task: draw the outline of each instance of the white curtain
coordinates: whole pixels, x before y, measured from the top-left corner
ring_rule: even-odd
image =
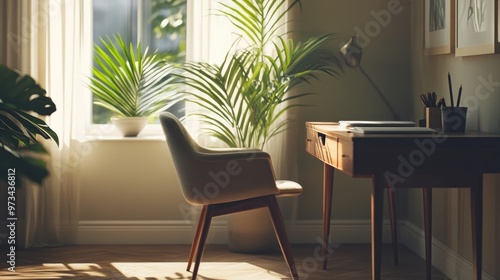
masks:
[[[84,132],[85,114],[83,105],[87,101],[84,94],[85,87],[82,69],[87,69],[83,63],[83,45],[91,42],[84,31],[83,20],[84,0],[43,0],[48,2],[49,22],[47,36],[47,90],[58,108],[56,112],[48,119],[49,126],[57,132],[59,137],[59,146],[52,145],[51,156],[50,176],[42,188],[48,193],[41,206],[45,215],[41,217],[44,224],[43,239],[36,243],[41,244],[46,242],[50,244],[70,244],[76,242],[76,236],[79,218],[79,169],[81,158],[90,151],[85,144],[78,141]]]
[[[77,145],[75,128],[85,125],[74,117],[79,115],[76,104],[82,104],[82,78],[80,74],[80,51],[83,41],[81,37],[83,2],[79,0],[3,0],[1,13],[2,23],[8,23],[8,28],[2,30],[1,36],[8,42],[0,52],[4,55],[0,62],[31,76],[45,89],[57,106],[57,110],[46,121],[59,137],[59,147],[52,142],[46,141],[50,156],[47,160],[50,174],[41,187],[25,180],[18,192],[18,200],[22,208],[19,211],[18,245],[25,248],[35,246],[70,244],[75,242],[78,219],[78,163],[85,149]]]

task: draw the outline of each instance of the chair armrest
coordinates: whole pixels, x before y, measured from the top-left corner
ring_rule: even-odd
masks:
[[[250,152],[261,152],[262,150],[254,148],[204,148],[206,147],[199,146],[199,149],[201,149],[197,152],[209,154],[228,153]]]
[[[214,161],[218,161],[223,160],[221,161],[234,160],[242,160],[251,161],[257,159],[271,159],[269,154],[258,149],[224,149],[222,150],[210,150],[210,152],[205,152],[197,153],[196,158],[199,158],[201,160]]]

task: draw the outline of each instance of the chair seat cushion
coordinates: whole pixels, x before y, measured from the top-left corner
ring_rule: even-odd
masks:
[[[300,195],[303,191],[303,189],[301,185],[296,182],[287,180],[276,180],[276,185],[279,191],[277,195],[275,195],[279,197],[288,196],[293,196]]]

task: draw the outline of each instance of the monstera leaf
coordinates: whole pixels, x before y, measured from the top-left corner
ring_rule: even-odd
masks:
[[[27,75],[23,76],[18,72],[3,65],[0,65],[0,159],[1,157],[0,166],[1,170],[6,170],[10,168],[16,168],[16,174],[24,175],[33,181],[39,183],[48,175],[45,162],[41,157],[47,152],[36,137],[40,136],[46,139],[53,139],[58,145],[58,138],[56,133],[41,119],[30,113],[35,113],[39,115],[46,116],[50,115],[56,110],[56,106],[50,97],[46,96],[46,91],[37,84],[33,78]],[[6,180],[3,176],[0,180]]]

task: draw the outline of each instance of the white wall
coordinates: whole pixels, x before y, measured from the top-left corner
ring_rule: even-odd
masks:
[[[91,150],[84,159],[82,165],[82,186],[80,192],[80,198],[81,220],[182,220],[183,218],[178,208],[184,203],[178,180],[166,142],[162,140],[107,140],[91,142]]]

